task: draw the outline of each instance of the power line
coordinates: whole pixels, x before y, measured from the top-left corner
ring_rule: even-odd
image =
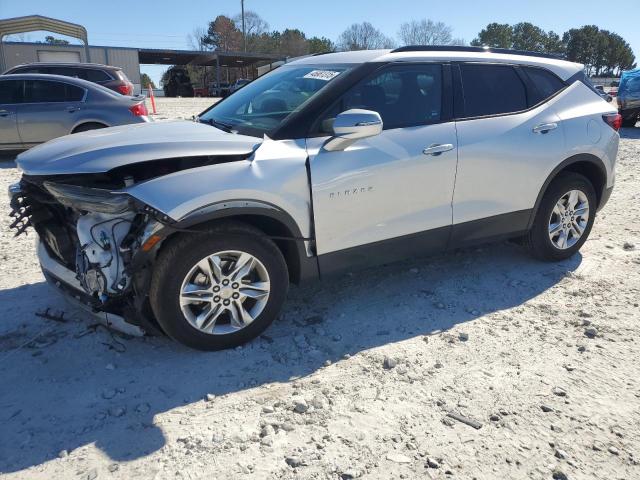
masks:
[[[184,37],[190,34],[172,34],[150,33],[146,34],[135,33],[107,32],[103,32],[97,33],[91,32],[91,36],[109,36],[113,35],[122,36],[128,36],[147,37],[151,36],[166,37]]]

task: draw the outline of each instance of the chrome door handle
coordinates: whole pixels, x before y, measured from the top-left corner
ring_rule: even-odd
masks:
[[[14,112],[9,111],[5,110],[0,110],[0,117],[5,117],[13,114]]]
[[[438,155],[444,152],[450,151],[454,148],[454,144],[432,144],[423,150],[423,154],[428,155]]]
[[[550,123],[539,124],[532,129],[534,133],[539,133],[544,134],[548,132],[557,128],[558,124],[554,122]]]
[[[77,111],[81,109],[78,107],[74,107],[70,106],[65,109],[70,113],[76,112]]]

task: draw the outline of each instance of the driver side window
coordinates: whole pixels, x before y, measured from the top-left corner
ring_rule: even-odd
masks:
[[[324,115],[320,127],[321,131],[325,133],[332,133],[331,126],[337,114],[355,108],[375,111],[379,113],[383,121],[384,130],[424,125],[439,122],[442,114],[442,66],[438,64],[408,64],[388,67],[353,87]]]

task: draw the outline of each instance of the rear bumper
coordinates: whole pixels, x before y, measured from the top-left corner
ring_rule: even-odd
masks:
[[[37,239],[37,253],[43,273],[49,284],[53,286],[68,301],[73,305],[80,308],[88,314],[95,320],[108,327],[133,336],[141,336],[146,333],[143,329],[135,325],[130,324],[121,316],[109,312],[101,311],[97,308],[99,302],[84,291],[74,272],[66,268],[51,257],[41,241]]]

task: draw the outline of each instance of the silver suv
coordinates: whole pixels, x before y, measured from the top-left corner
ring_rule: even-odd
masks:
[[[16,161],[24,173],[20,183],[11,187],[14,225],[20,233],[31,224],[39,235],[38,252],[44,274],[53,285],[80,301],[115,327],[141,332],[162,332],[191,347],[206,350],[234,347],[259,335],[279,315],[290,282],[298,283],[342,271],[504,238],[522,238],[537,258],[558,262],[576,253],[588,238],[597,212],[607,201],[613,188],[620,116],[586,80],[582,65],[530,53],[449,47],[405,47],[394,50],[331,53],[293,61],[259,78],[201,114],[194,122],[155,123],[113,128],[60,138],[21,154]]]

